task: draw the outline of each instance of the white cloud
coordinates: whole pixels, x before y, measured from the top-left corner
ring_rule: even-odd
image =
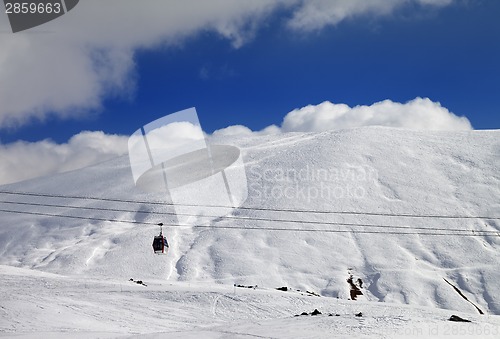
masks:
[[[273,135],[281,133],[281,131],[279,127],[275,125],[271,125],[259,131],[253,131],[249,128],[245,126],[241,125],[235,125],[214,131],[212,135],[214,138],[233,137],[244,137],[256,135]]]
[[[31,118],[43,119],[50,112],[61,117],[77,116],[85,111],[99,109],[103,98],[110,94],[129,95],[134,85],[134,53],[137,49],[179,44],[186,37],[202,30],[215,30],[232,41],[233,45],[239,46],[253,35],[260,19],[265,17],[279,3],[271,0],[258,0],[243,2],[230,0],[202,1],[189,0],[179,1],[150,0],[146,1],[118,0],[86,0],[80,2],[71,12],[34,30],[13,34],[4,33],[9,30],[7,16],[0,15],[0,75],[0,127],[21,125]]]
[[[282,125],[282,132],[299,131],[321,131],[353,128],[367,126],[383,126],[421,130],[469,130],[473,128],[466,117],[458,117],[440,104],[427,98],[417,98],[404,104],[386,100],[367,106],[360,106],[350,107],[344,104],[337,104],[326,101],[318,105],[309,105],[288,113],[284,119]]]
[[[233,125],[225,128],[220,129],[213,132],[212,136],[217,137],[245,136],[249,136],[253,135],[253,131],[247,127],[242,125]]]
[[[0,145],[0,184],[6,184],[46,175],[68,171],[84,167],[122,155],[127,154],[127,137],[114,135],[108,135],[101,132],[81,132],[70,139],[68,143],[62,144],[57,144],[49,140],[40,141],[31,143],[27,142],[17,142],[6,145]]]
[[[318,132],[372,126],[381,126],[414,130],[427,130],[431,131],[442,130],[454,131],[465,130],[472,130],[471,124],[467,118],[457,116],[438,102],[434,102],[428,98],[417,98],[405,103],[400,103],[386,100],[369,105],[363,105],[352,107],[345,104],[326,101],[317,105],[308,105],[289,112],[283,119],[281,126],[271,125],[259,131],[253,131],[244,125],[235,125],[214,131],[212,137],[221,139],[276,134],[290,132]]]
[[[291,20],[288,23],[289,27],[296,30],[307,31],[319,30],[326,26],[332,25],[336,25],[344,20],[364,15],[380,16],[389,15],[399,8],[411,2],[427,6],[439,7],[451,4],[453,0],[414,0],[412,1],[404,0],[313,0],[303,1],[294,13]]]
[[[128,96],[134,90],[134,51],[168,45],[179,45],[187,37],[205,30],[216,31],[231,41],[234,47],[238,47],[254,37],[263,21],[278,8],[286,8],[290,13],[289,27],[305,31],[319,29],[327,25],[333,25],[347,18],[358,15],[386,15],[401,5],[410,1],[426,4],[447,5],[451,0],[296,0],[254,0],[250,1],[216,0],[209,1],[187,0],[182,1],[152,0],[143,1],[129,0],[86,0],[80,2],[70,13],[32,30],[15,34],[8,34],[9,28],[6,14],[0,15],[0,109],[0,128],[20,125],[33,118],[44,119],[48,113],[64,118],[79,115],[89,110],[100,109],[103,98],[111,94]]]
[[[238,138],[253,136],[271,135],[287,132],[313,132],[370,126],[385,126],[421,130],[468,130],[473,129],[466,117],[458,117],[441,105],[426,98],[417,98],[403,104],[387,100],[367,106],[350,107],[344,104],[335,104],[327,101],[317,105],[310,105],[292,111],[285,116],[281,127],[272,125],[255,132],[243,125],[230,126],[216,131],[209,137],[216,142],[225,142]],[[5,184],[80,168],[113,158],[127,153],[129,136],[109,135],[100,132],[81,132],[70,139],[68,143],[57,144],[49,140],[31,143],[22,141],[0,146],[0,184]],[[200,130],[195,130],[188,123],[174,125],[179,129],[169,135],[175,135],[174,139],[200,134]]]
[[[310,31],[337,24],[343,20],[360,15],[388,15],[405,3],[416,2],[425,5],[442,6],[450,4],[453,0],[326,0],[259,0],[245,1],[223,0],[204,1],[190,0],[178,1],[156,0],[139,1],[131,0],[84,0],[68,14],[35,29],[23,33],[9,34],[7,15],[0,15],[0,128],[20,125],[33,118],[43,119],[50,113],[62,118],[76,116],[101,107],[102,99],[109,95],[130,95],[134,89],[135,74],[134,53],[140,49],[180,45],[185,38],[204,30],[215,31],[230,40],[234,47],[238,47],[254,37],[263,21],[278,8],[286,8],[291,12],[287,26],[295,30]],[[467,120],[456,117],[443,107],[426,99],[418,99],[404,105],[386,101],[369,106],[354,107],[326,103],[316,106],[308,106],[288,114],[280,128],[274,125],[255,133],[243,126],[234,126],[214,132],[215,136],[224,136],[277,134],[283,131],[343,128],[376,124],[426,129],[447,129],[471,128]],[[101,132],[83,132],[61,145],[47,140],[33,143],[19,142],[0,146],[0,183],[7,183],[79,168],[126,153],[128,137],[108,135]]]

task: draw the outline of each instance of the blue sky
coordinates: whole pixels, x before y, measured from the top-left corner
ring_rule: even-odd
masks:
[[[127,138],[141,126],[171,113],[196,106],[202,127],[209,133],[233,125],[243,125],[256,132],[275,124],[273,131],[317,131],[374,125],[429,130],[500,129],[500,19],[500,0],[256,0],[249,2],[230,0],[207,1],[129,0],[83,0],[70,12],[53,21],[25,32],[11,33],[6,14],[0,16],[0,184],[78,168],[127,153]],[[230,131],[241,133],[241,128]]]
[[[192,106],[196,106],[203,128],[210,132],[230,125],[243,124],[256,131],[271,124],[279,124],[287,113],[296,108],[328,101],[351,105],[367,105],[386,99],[403,102],[419,97],[427,97],[441,104],[457,115],[465,115],[476,129],[500,129],[500,41],[498,37],[500,33],[500,1],[470,1],[450,5],[440,9],[408,6],[399,9],[389,16],[374,16],[364,15],[342,21],[336,25],[309,32],[295,32],[285,29],[283,23],[289,14],[287,10],[276,11],[259,26],[253,38],[238,48],[233,47],[230,41],[216,32],[205,30],[192,35],[177,45],[136,50],[134,54],[135,68],[134,72],[135,90],[131,93],[106,94],[100,109],[90,109],[82,116],[67,118],[52,116],[43,121],[35,120],[16,128],[0,129],[0,137],[4,144],[17,140],[35,141],[48,138],[60,143],[83,130],[102,130],[108,133],[129,135],[138,127],[164,115]]]

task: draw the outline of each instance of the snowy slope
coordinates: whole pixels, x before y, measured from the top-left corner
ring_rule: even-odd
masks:
[[[1,300],[0,337],[31,338],[114,338],[118,337],[133,338],[316,338],[394,338],[448,337],[459,338],[497,338],[500,333],[500,317],[474,314],[398,304],[351,301],[302,295],[296,292],[283,292],[267,289],[234,288],[228,285],[190,284],[160,280],[147,281],[147,286],[125,281],[69,277],[0,265]],[[452,313],[473,322],[457,323],[448,321]],[[323,314],[315,316],[295,316],[304,312],[311,313],[316,308]]]
[[[0,264],[84,279],[126,281],[130,278],[178,283],[230,286],[234,283],[259,286],[268,289],[283,286],[312,291],[334,300],[350,299],[349,275],[363,282],[358,302],[383,302],[454,310],[478,315],[476,308],[464,299],[444,279],[456,286],[471,301],[487,314],[500,314],[500,219],[471,218],[467,219],[417,218],[374,215],[298,213],[244,209],[233,211],[233,218],[210,221],[214,228],[170,227],[165,229],[172,246],[168,257],[153,256],[151,248],[152,237],[159,231],[153,225],[61,218],[30,214],[5,213],[9,210],[155,223],[174,223],[173,216],[157,214],[173,211],[168,205],[57,198],[0,194],[2,201],[125,210],[117,212],[0,203]],[[500,216],[500,131],[444,132],[417,132],[385,128],[364,128],[320,133],[297,133],[238,139],[221,138],[212,142],[235,144],[243,150],[250,195],[243,206],[283,209],[317,210],[427,215]],[[127,156],[84,169],[0,187],[1,191],[35,192],[143,201],[169,201],[163,195],[142,193],[134,187]],[[316,232],[216,228],[227,227],[306,229],[326,229],[340,232]],[[499,232],[466,237],[463,230]],[[439,233],[448,235],[392,234],[386,233]],[[254,220],[257,219],[288,219],[296,222]],[[311,224],[311,221],[357,225]],[[193,224],[200,224],[207,220],[193,218]],[[385,232],[380,234],[362,233],[367,231]],[[356,226],[368,223],[379,227]]]

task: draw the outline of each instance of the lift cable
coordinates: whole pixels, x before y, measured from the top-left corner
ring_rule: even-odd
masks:
[[[269,208],[261,207],[239,206],[239,210],[267,211],[274,212],[306,213],[321,214],[339,214],[356,215],[379,216],[397,217],[418,218],[451,219],[475,219],[500,220],[500,216],[482,216],[460,215],[417,214],[394,213],[382,212],[368,212],[346,211],[319,210],[301,209]],[[27,196],[55,198],[73,199],[101,201],[126,203],[143,204],[169,206],[200,207],[209,208],[233,208],[232,206],[216,205],[179,204],[167,202],[151,201],[129,200],[110,198],[106,198],[79,196],[63,195],[12,191],[0,191],[0,194]]]
[[[447,232],[435,232],[431,229],[428,230],[432,232],[417,232],[387,231],[356,230],[314,229],[294,228],[272,227],[240,226],[206,225],[176,224],[171,224],[170,227],[186,227],[199,228],[222,229],[257,230],[276,231],[316,232],[331,233],[342,233],[365,234],[378,234],[401,235],[421,235],[444,236],[482,236],[487,235],[500,236],[500,232],[498,231],[459,230],[461,232],[465,231],[471,233],[454,233],[458,230],[447,230]],[[157,222],[152,222],[129,220],[111,219],[91,217],[52,214],[39,212],[19,211],[0,209],[0,212],[44,216],[76,219],[122,223],[149,225],[159,226]]]
[[[471,229],[461,229],[439,228],[404,226],[381,224],[350,223],[344,222],[319,221],[305,220],[296,220],[271,218],[236,216],[229,215],[225,216],[203,215],[198,215],[187,213],[164,212],[139,211],[124,209],[107,208],[64,205],[51,204],[33,203],[9,201],[0,201],[0,203],[22,205],[44,207],[67,208],[76,209],[117,212],[139,213],[161,215],[173,215],[188,216],[203,218],[213,218],[237,220],[250,221],[280,222],[287,223],[292,223],[318,225],[349,226],[381,228],[409,229],[418,230],[450,231],[463,232],[467,232]]]

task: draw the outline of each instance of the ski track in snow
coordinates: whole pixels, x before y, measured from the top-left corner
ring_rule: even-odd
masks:
[[[406,305],[305,296],[293,291],[283,292],[270,289],[233,288],[229,286],[196,284],[187,285],[181,282],[147,281],[147,287],[128,281],[68,277],[31,270],[0,266],[1,308],[0,336],[28,338],[51,337],[153,337],[205,337],[208,332],[212,338],[230,337],[301,338],[354,337],[405,337],[412,334],[416,337],[445,336],[461,329],[482,338],[495,338],[500,330],[500,318],[496,316],[484,316],[454,311],[453,314],[473,321],[466,326],[446,321],[453,312],[446,310]],[[317,309],[323,314],[316,316],[295,316],[305,312],[309,313]],[[362,317],[355,316],[361,312]],[[26,293],[31,290],[37,293]]]

